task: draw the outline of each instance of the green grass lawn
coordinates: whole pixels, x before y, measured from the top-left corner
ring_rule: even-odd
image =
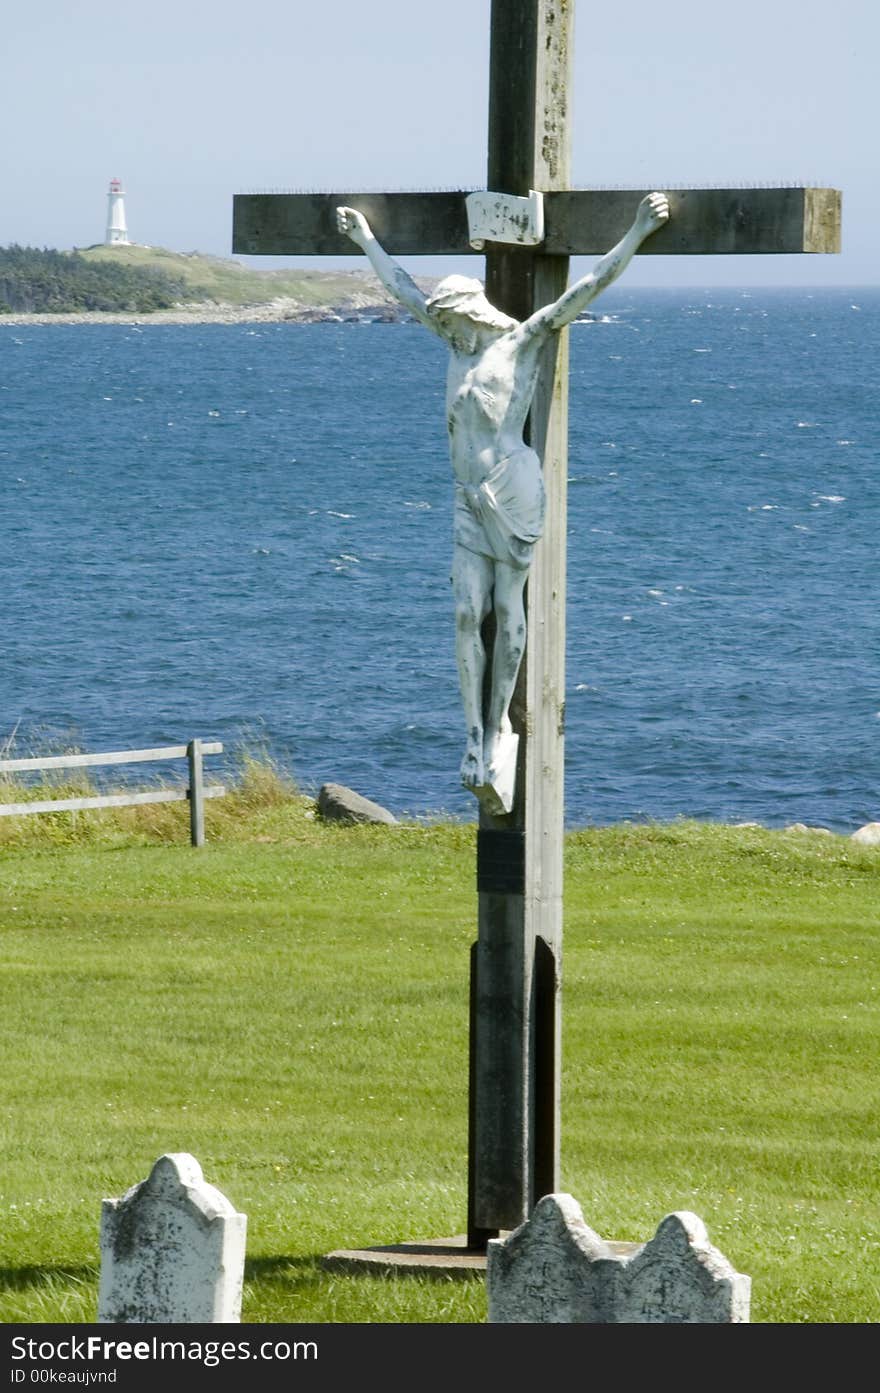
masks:
[[[476,932],[474,828],[446,822],[346,829],[317,821],[312,804],[251,767],[238,790],[207,807],[208,846],[189,847],[183,805],[0,820],[0,938],[3,1070],[0,1082],[0,1321],[87,1322],[95,1320],[101,1198],[122,1195],[167,1151],[187,1151],[249,1221],[243,1322],[479,1322],[485,1319],[484,1281],[330,1274],[319,1263],[328,1250],[462,1234],[467,1202],[468,953]],[[877,1081],[880,852],[839,837],[681,823],[653,826],[627,824],[569,834],[566,847],[561,1188],[580,1202],[587,1223],[605,1238],[646,1241],[667,1212],[692,1209],[737,1270],[751,1274],[753,1322],[876,1322],[880,1313],[880,1092]]]

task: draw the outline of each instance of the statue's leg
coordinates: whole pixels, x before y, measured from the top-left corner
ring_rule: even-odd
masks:
[[[513,731],[508,713],[525,647],[526,629],[524,598],[527,569],[499,562],[496,566],[494,601],[496,621],[492,671],[492,682],[484,740],[484,760],[488,772],[497,760],[499,745]]]
[[[454,549],[452,573],[456,620],[456,655],[467,733],[465,753],[461,766],[461,781],[466,788],[474,789],[484,783],[483,746],[484,741],[482,699],[486,656],[481,634],[481,626],[490,609],[495,565],[491,559],[457,544]]]

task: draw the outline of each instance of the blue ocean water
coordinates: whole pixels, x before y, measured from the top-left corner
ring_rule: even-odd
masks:
[[[457,786],[463,734],[454,658],[450,584],[452,493],[444,424],[445,348],[417,325],[3,325],[0,320],[0,581],[4,640],[0,671],[0,742],[25,755],[71,745],[98,751],[182,742],[196,735],[274,756],[309,791],[330,780],[348,784],[399,813],[474,818],[477,804]],[[689,816],[718,821],[809,822],[845,832],[880,816],[880,622],[878,612],[880,290],[656,291],[613,288],[596,307],[603,317],[571,329],[566,811],[568,826]]]

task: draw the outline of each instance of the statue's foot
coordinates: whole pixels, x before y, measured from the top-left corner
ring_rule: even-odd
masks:
[[[469,790],[474,791],[485,783],[485,776],[482,750],[469,745],[461,762],[460,773],[462,785]]]

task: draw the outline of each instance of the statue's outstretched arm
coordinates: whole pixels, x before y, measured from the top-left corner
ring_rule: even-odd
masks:
[[[591,272],[566,290],[557,301],[537,311],[521,325],[525,334],[553,332],[560,329],[573,320],[606,288],[616,280],[627,266],[643,241],[669,219],[669,204],[666,195],[654,191],[640,202],[633,224],[618,244],[595,264]]]
[[[338,207],[336,211],[337,225],[340,232],[345,234],[364,251],[382,284],[415,318],[430,328],[436,328],[426,310],[426,298],[412,279],[388,254],[374,236],[365,217],[357,210],[347,207]]]

